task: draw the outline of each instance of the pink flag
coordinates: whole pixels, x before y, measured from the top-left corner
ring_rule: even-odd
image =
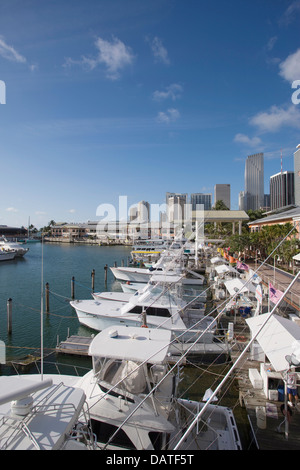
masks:
[[[245,270],[247,271],[249,270],[249,266],[246,264],[239,261],[237,261],[237,266],[236,264],[237,269]]]
[[[274,288],[274,287],[270,282],[269,284],[269,298],[271,302],[275,304],[280,300],[283,295],[283,292]]]

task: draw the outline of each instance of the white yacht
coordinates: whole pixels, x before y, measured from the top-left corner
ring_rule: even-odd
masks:
[[[216,323],[213,317],[204,315],[204,305],[202,304],[196,309],[185,309],[186,303],[173,298],[173,295],[167,295],[157,296],[157,292],[147,289],[146,291],[130,297],[130,299],[122,302],[120,298],[117,300],[110,298],[99,298],[96,300],[79,300],[71,301],[70,305],[75,309],[79,322],[84,325],[97,331],[101,331],[109,327],[121,325],[138,327],[146,323],[149,328],[157,328],[170,330],[181,342],[191,342],[198,341],[202,343],[212,343],[213,341],[216,328]]]
[[[24,248],[21,243],[9,241],[3,236],[0,240],[0,248],[4,248],[6,250],[11,250],[15,251],[15,256],[17,257],[21,257],[25,255],[29,250],[29,248]]]
[[[119,326],[115,329],[107,329],[96,336],[90,346],[89,353],[93,361],[93,369],[81,378],[77,378],[76,387],[81,387],[85,394],[91,419],[92,430],[96,437],[98,448],[106,450],[133,450],[172,451],[186,430],[206,403],[177,398],[177,390],[180,374],[180,364],[170,366],[168,349],[172,335],[169,331],[146,328],[129,328]],[[232,411],[226,407],[208,404],[207,408],[197,424],[181,445],[179,450],[215,450],[219,449],[234,450],[241,449],[239,434]]]
[[[16,251],[14,250],[7,250],[3,248],[0,248],[0,261],[4,261],[13,260],[16,256]]]
[[[182,276],[181,284],[188,285],[203,285],[205,282],[205,276],[195,273],[194,272],[194,276],[191,270],[190,273],[180,270],[182,269],[167,270],[162,267],[153,265],[150,269],[134,267],[110,267],[110,271],[111,270],[116,280],[121,281],[127,282],[142,283],[148,283],[150,279],[154,272],[158,274],[167,275],[171,280],[171,276],[178,277],[178,274]]]
[[[131,254],[133,261],[144,261],[158,259],[162,252],[169,247],[171,242],[165,240],[159,239],[147,239],[143,240],[139,240],[133,247]]]
[[[88,411],[85,400],[85,393],[81,388],[64,385],[61,378],[55,385],[51,377],[42,378],[38,376],[0,376],[0,450],[84,450],[93,449],[93,439],[91,432],[87,439],[88,424]]]

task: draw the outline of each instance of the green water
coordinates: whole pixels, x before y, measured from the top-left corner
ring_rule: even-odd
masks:
[[[120,289],[119,284],[115,282],[112,273],[108,269],[107,284],[105,286],[104,265],[112,266],[116,262],[120,266],[123,259],[126,266],[131,251],[130,247],[116,246],[111,247],[68,244],[46,244],[36,243],[30,245],[27,253],[23,258],[0,263],[0,340],[6,343],[7,359],[24,356],[31,352],[29,348],[40,348],[41,302],[41,286],[49,282],[50,296],[50,314],[44,313],[44,348],[56,348],[57,336],[62,340],[66,338],[68,331],[72,334],[90,335],[91,331],[80,325],[75,312],[69,304],[71,296],[71,278],[75,277],[75,299],[91,299],[92,283],[91,272],[95,269],[95,291]],[[12,332],[9,336],[7,330],[7,301],[10,297],[12,301]]]

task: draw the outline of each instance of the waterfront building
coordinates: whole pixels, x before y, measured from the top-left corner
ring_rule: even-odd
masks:
[[[285,171],[276,174],[270,177],[270,207],[271,211],[287,206],[295,204],[294,179],[294,172],[290,171]]]
[[[8,239],[11,239],[22,238],[28,235],[27,230],[23,227],[19,228],[20,227],[13,227],[5,225],[0,225],[0,237],[4,236],[5,237]]]
[[[51,236],[54,237],[59,237],[72,240],[75,239],[83,238],[87,236],[87,229],[86,224],[62,223],[58,223],[51,227]]]
[[[264,206],[264,160],[263,153],[257,153],[247,157],[245,167],[245,182],[244,205],[244,210],[258,210]]]
[[[295,153],[294,154],[294,182],[295,200],[295,204],[300,207],[300,144],[299,144]]]
[[[192,193],[190,197],[190,201],[192,208],[192,210],[196,210],[198,204],[198,206],[202,205],[204,210],[210,210],[212,205],[212,194],[198,193]]]
[[[214,203],[216,204],[217,201],[221,200],[229,210],[230,208],[231,201],[230,196],[230,184],[216,184],[214,188]]]
[[[278,224],[282,224],[291,223],[296,228],[297,232],[296,238],[300,239],[300,207],[294,207],[285,211],[279,211],[257,220],[249,222],[248,225],[251,232],[260,231],[264,226],[268,226]]]

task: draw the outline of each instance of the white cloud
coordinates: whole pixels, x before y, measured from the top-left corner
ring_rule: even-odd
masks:
[[[277,41],[277,37],[275,36],[274,36],[270,38],[266,46],[266,50],[269,51],[271,51],[274,47],[274,46]]]
[[[261,131],[266,132],[274,132],[285,126],[296,128],[300,128],[300,111],[297,107],[292,105],[286,108],[280,107],[273,105],[268,112],[261,112],[256,115],[250,120],[250,124],[258,127]]]
[[[170,60],[168,56],[168,52],[166,48],[164,47],[160,38],[156,37],[154,37],[154,38],[151,42],[151,48],[154,56],[156,60],[165,64],[168,65],[170,64]]]
[[[161,101],[167,99],[171,99],[174,101],[180,97],[183,90],[183,88],[181,85],[174,83],[167,87],[166,87],[165,91],[160,91],[156,90],[153,94],[153,99],[157,101]]]
[[[284,13],[279,23],[287,26],[288,25],[295,19],[297,11],[298,12],[300,12],[300,0],[294,0],[289,6]]]
[[[10,212],[17,213],[18,211],[19,210],[14,207],[9,207],[5,209],[7,210],[5,211]]]
[[[133,63],[134,56],[130,48],[117,38],[113,37],[112,41],[110,42],[98,37],[95,42],[95,45],[98,52],[95,57],[88,57],[84,56],[79,60],[74,60],[70,58],[66,59],[64,66],[69,66],[74,64],[86,66],[91,70],[95,69],[98,65],[103,64],[105,65],[108,79],[115,80],[120,79],[120,71],[125,67]]]
[[[75,213],[77,211],[75,209],[71,209],[67,212],[71,213]]]
[[[157,117],[157,121],[163,123],[168,123],[176,121],[180,116],[180,114],[178,110],[174,108],[170,108],[165,112],[159,112]]]
[[[15,62],[22,63],[26,63],[26,58],[17,52],[15,48],[14,47],[7,44],[2,36],[0,36],[0,56],[1,56],[6,59]]]
[[[244,134],[239,133],[237,134],[236,134],[234,138],[234,142],[245,144],[252,147],[255,147],[261,144],[261,140],[259,137],[255,137],[251,138]]]
[[[280,71],[279,74],[285,79],[290,82],[292,82],[295,80],[300,79],[300,47],[297,51],[292,54],[289,55],[284,61],[279,64]]]

